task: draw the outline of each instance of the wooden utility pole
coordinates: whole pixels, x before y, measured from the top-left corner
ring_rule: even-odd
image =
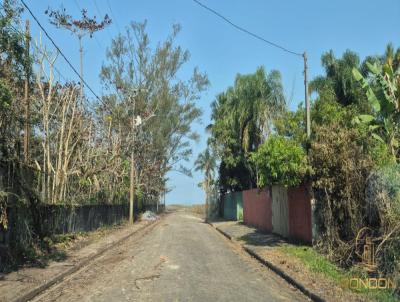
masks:
[[[133,215],[134,197],[135,192],[134,187],[134,156],[133,149],[132,147],[131,154],[131,161],[130,180],[130,187],[129,212],[129,223],[132,224],[133,224]]]
[[[46,10],[45,14],[49,15],[50,23],[54,25],[58,28],[63,28],[68,30],[77,37],[79,41],[80,63],[80,100],[82,105],[83,103],[84,90],[83,67],[83,44],[82,40],[87,34],[91,39],[93,36],[93,34],[100,30],[102,30],[111,23],[111,19],[106,14],[104,18],[101,22],[97,21],[95,16],[91,18],[87,16],[87,9],[81,9],[82,19],[73,19],[71,15],[67,14],[66,10],[61,8],[60,10]]]
[[[305,92],[305,96],[306,116],[306,128],[307,138],[309,138],[311,134],[311,123],[310,108],[310,104],[308,88],[308,83],[307,72],[308,68],[307,59],[307,53],[305,52],[303,53],[304,65],[304,78]]]
[[[26,20],[25,39],[25,79],[24,96],[25,108],[24,143],[24,159],[26,164],[29,160],[29,151],[30,131],[30,111],[29,88],[29,78],[30,74],[29,57],[30,37],[29,28],[29,20]]]

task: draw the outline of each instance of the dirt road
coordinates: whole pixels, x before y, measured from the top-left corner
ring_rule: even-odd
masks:
[[[72,275],[61,283],[51,288],[38,297],[33,301],[308,301],[303,295],[232,244],[200,219],[182,210],[178,210],[168,215],[152,227],[144,235],[132,237],[122,244],[111,249],[88,266]]]

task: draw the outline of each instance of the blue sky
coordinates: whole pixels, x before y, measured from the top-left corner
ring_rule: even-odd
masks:
[[[97,34],[95,39],[86,39],[85,44],[85,58],[84,77],[97,94],[101,94],[99,75],[100,68],[105,59],[105,50],[115,35],[132,21],[148,20],[148,32],[151,40],[154,44],[165,39],[174,23],[182,24],[182,30],[176,42],[191,53],[191,59],[182,69],[179,75],[182,79],[189,77],[195,65],[208,74],[211,85],[198,104],[203,110],[202,122],[193,126],[201,136],[200,142],[193,145],[194,156],[187,166],[192,167],[197,154],[205,149],[207,138],[203,128],[210,122],[210,104],[218,93],[223,91],[233,83],[236,74],[254,72],[258,66],[264,65],[267,70],[276,69],[281,72],[286,95],[291,100],[290,108],[295,109],[298,103],[304,101],[304,91],[302,71],[303,65],[301,58],[291,55],[269,46],[236,30],[190,0],[149,0],[143,1],[131,0],[118,1],[108,0],[25,0],[56,42],[75,66],[79,67],[79,57],[77,41],[67,32],[56,29],[49,24],[44,12],[48,6],[56,8],[61,4],[75,16],[79,13],[79,8],[87,8],[90,15],[96,15],[108,13],[114,21],[109,28]],[[315,0],[294,1],[290,0],[256,0],[250,1],[228,0],[200,0],[205,4],[229,18],[236,23],[265,38],[297,52],[307,51],[309,59],[309,70],[310,78],[323,73],[320,62],[321,53],[332,49],[338,57],[347,49],[355,50],[362,58],[367,55],[382,54],[388,42],[393,42],[396,47],[400,46],[400,0],[337,0],[333,1]],[[201,173],[194,173],[192,178],[176,173],[170,173],[169,185],[173,190],[166,196],[167,203],[202,203],[205,195],[197,185],[202,179]],[[77,79],[60,57],[56,64],[67,78]],[[39,27],[31,20],[31,30],[34,37],[38,37]]]

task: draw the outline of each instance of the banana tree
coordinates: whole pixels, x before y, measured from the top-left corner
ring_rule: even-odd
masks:
[[[389,62],[383,65],[376,62],[372,64],[368,62],[366,64],[370,74],[370,78],[366,79],[357,68],[353,68],[353,77],[360,83],[373,110],[373,114],[360,114],[353,120],[357,123],[367,125],[369,130],[374,138],[385,143],[389,146],[393,156],[398,157],[398,150],[400,139],[399,131],[400,123],[400,67],[394,68],[394,65]]]

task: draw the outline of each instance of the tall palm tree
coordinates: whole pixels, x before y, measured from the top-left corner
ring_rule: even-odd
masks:
[[[213,149],[221,160],[219,171],[220,175],[219,179],[222,190],[226,190],[235,191],[250,188],[255,185],[255,176],[248,158],[268,136],[272,129],[272,120],[280,114],[286,108],[286,104],[282,86],[280,73],[277,71],[266,72],[264,68],[260,66],[255,73],[245,75],[237,74],[233,87],[230,87],[224,92],[218,95],[215,101],[212,105],[212,123],[208,128],[211,133],[211,144]]]
[[[332,50],[321,55],[321,61],[325,71],[325,75],[316,77],[310,82],[309,87],[310,92],[317,92],[319,96],[323,98],[333,96],[336,98],[337,102],[345,106],[358,103],[362,94],[362,92],[352,74],[353,68],[360,68],[360,58],[356,53],[349,50],[345,51],[341,58],[336,58]]]
[[[206,194],[206,221],[208,217],[208,215],[209,202],[208,201],[210,196],[211,190],[210,190],[213,183],[215,169],[216,167],[216,159],[214,155],[212,153],[208,147],[206,150],[199,154],[194,164],[195,166],[195,171],[203,171],[205,175],[205,177],[202,183],[202,186]]]

